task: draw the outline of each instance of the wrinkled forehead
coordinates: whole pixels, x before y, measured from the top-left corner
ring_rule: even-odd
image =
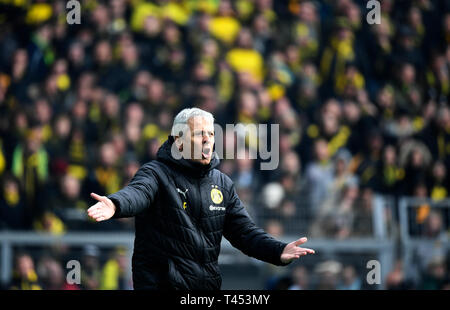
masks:
[[[188,122],[187,122],[191,131],[200,130],[214,131],[214,125],[213,121],[208,118],[201,116],[194,116],[190,118],[189,118]]]

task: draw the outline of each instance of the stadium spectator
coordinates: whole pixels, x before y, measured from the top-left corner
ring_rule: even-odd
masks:
[[[42,288],[40,283],[34,266],[34,262],[32,258],[29,254],[23,252],[17,254],[15,258],[15,264],[13,272],[12,280],[9,286],[10,289],[17,290],[41,290]]]
[[[382,159],[379,163],[376,174],[376,185],[374,189],[379,192],[384,194],[393,195],[397,194],[398,188],[400,183],[405,176],[404,173],[404,169],[400,168],[398,164],[398,156],[396,148],[392,145],[389,144],[384,146],[383,152]]]
[[[42,196],[44,187],[48,179],[48,164],[49,160],[47,151],[43,145],[43,130],[41,126],[35,126],[27,130],[25,142],[17,144],[14,150],[11,166],[12,166],[12,172],[19,181],[24,191],[25,202],[27,209],[27,220],[26,225],[30,226],[33,220],[42,214]]]
[[[305,171],[305,181],[309,190],[308,205],[310,209],[310,213],[314,215],[317,214],[319,207],[329,192],[333,181],[333,175],[332,166],[329,159],[329,152],[327,142],[323,139],[315,140],[314,146],[315,160],[307,165]]]
[[[443,162],[439,161],[435,161],[432,166],[430,175],[428,185],[430,196],[433,200],[441,200],[447,198],[449,195],[448,189],[449,189],[447,174],[447,170]]]
[[[402,144],[401,151],[399,155],[399,162],[401,166],[405,171],[405,176],[401,186],[402,186],[402,192],[407,195],[414,195],[414,190],[418,184],[425,184],[427,179],[427,175],[429,170],[432,158],[430,153],[427,147],[422,142],[411,140]]]
[[[0,197],[0,228],[2,229],[21,230],[25,230],[30,228],[27,225],[27,220],[26,207],[24,199],[22,198],[20,185],[17,179],[16,179],[11,175],[5,175],[2,179],[1,186],[1,190],[2,194]]]
[[[386,284],[386,289],[389,290],[402,290],[415,289],[416,287],[414,283],[410,278],[406,276],[404,271],[403,268],[403,261],[399,260],[397,260],[394,265],[394,266],[391,271],[387,275],[385,280]]]
[[[344,266],[342,272],[341,276],[341,280],[338,285],[336,289],[343,290],[360,290],[361,288],[362,281],[359,279],[355,269],[352,265],[346,265],[348,266]]]
[[[54,159],[50,163],[50,174],[56,177],[62,176],[68,168],[69,164],[69,154],[68,150],[70,143],[70,134],[72,130],[72,122],[70,118],[67,114],[60,114],[56,116],[51,129],[52,134],[47,143],[47,147],[49,154],[50,158]]]
[[[81,288],[85,290],[96,290],[100,288],[101,280],[101,268],[99,258],[100,253],[98,247],[93,245],[88,244],[83,248],[81,266],[84,266],[81,270]]]
[[[432,260],[428,264],[425,273],[422,277],[421,285],[420,289],[427,290],[436,290],[441,289],[447,280],[447,274],[445,261],[442,256],[437,256],[432,258]]]
[[[319,290],[336,290],[338,285],[339,277],[342,271],[342,264],[334,260],[327,260],[318,264],[317,264],[314,270],[315,276],[318,278],[317,283],[314,289]]]
[[[113,253],[111,258],[107,260],[102,269],[101,279],[99,288],[103,290],[123,290],[130,289],[130,283],[128,283],[129,279],[127,277],[126,271],[128,262],[125,250],[121,248],[117,248]]]
[[[311,234],[315,237],[322,237],[344,239],[354,235],[353,226],[357,223],[356,214],[356,206],[359,190],[357,183],[351,180],[346,182],[340,190],[321,205],[316,218],[311,227]]]
[[[114,192],[118,190],[122,182],[120,172],[117,167],[118,155],[115,150],[114,146],[112,142],[105,142],[100,147],[99,160],[97,165],[88,177],[88,192],[94,191],[99,192],[105,194],[109,194]]]
[[[85,201],[81,199],[81,181],[68,173],[59,178],[58,192],[52,196],[52,198],[49,202],[51,206],[50,208],[63,222],[67,224],[67,229],[72,230],[81,230],[89,228],[87,224],[87,219],[85,212],[87,209],[87,205]]]
[[[67,283],[65,275],[62,267],[60,263],[56,259],[46,256],[42,257],[37,264],[37,271],[40,279],[42,283],[42,288],[46,290],[80,290],[79,286],[76,284],[71,284]]]
[[[374,232],[373,209],[374,208],[373,203],[374,203],[373,190],[369,187],[365,188],[362,188],[354,209],[354,217],[352,231],[352,236],[357,237],[365,237],[374,236]]]
[[[439,258],[445,257],[446,253],[446,248],[442,245],[448,240],[448,236],[446,235],[443,223],[443,217],[441,213],[437,211],[428,209],[425,219],[423,223],[423,228],[421,236],[426,239],[417,247],[417,252],[416,254],[418,258],[419,266],[421,272],[425,272],[428,268],[431,262],[438,257]]]
[[[292,273],[293,283],[289,288],[289,290],[306,290],[310,289],[309,276],[309,274],[308,269],[303,266],[296,266],[293,271]]]

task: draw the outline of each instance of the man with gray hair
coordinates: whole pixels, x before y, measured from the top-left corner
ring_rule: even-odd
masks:
[[[232,245],[251,257],[277,265],[286,265],[290,262],[315,251],[298,246],[306,242],[306,238],[301,238],[288,244],[278,241],[256,226],[249,216],[238,195],[231,179],[217,169],[219,160],[214,150],[214,115],[197,108],[183,110],[175,117],[170,137],[157,151],[157,159],[143,165],[128,185],[119,191],[106,197],[91,193],[98,202],[88,209],[88,215],[97,221],[103,221],[112,218],[135,217],[135,234],[134,251],[132,260],[133,284],[135,289],[181,289],[185,290],[220,289],[222,280],[219,272],[218,261],[222,236],[229,240]]]

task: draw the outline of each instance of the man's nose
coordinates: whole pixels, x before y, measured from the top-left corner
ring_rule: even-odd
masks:
[[[205,133],[203,136],[203,143],[209,143],[210,139],[210,138],[209,134]]]
[[[205,133],[203,136],[203,144],[209,143],[207,144],[213,144],[214,142],[214,135],[212,134]]]

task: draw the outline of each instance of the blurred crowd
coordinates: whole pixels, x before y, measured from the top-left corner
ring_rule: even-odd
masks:
[[[106,250],[107,255],[101,255],[101,249],[94,245],[88,244],[79,251],[75,251],[67,247],[51,248],[46,249],[38,254],[33,255],[25,249],[18,249],[14,259],[14,266],[11,283],[7,284],[5,288],[13,290],[126,290],[131,288],[132,286],[128,265],[129,265],[126,249],[119,247],[112,250]]]
[[[45,231],[54,234],[83,230],[132,230],[134,223],[130,218],[96,223],[87,218],[85,211],[92,203],[88,193],[111,194],[127,184],[142,164],[155,158],[157,149],[167,137],[176,113],[186,107],[198,107],[213,113],[218,124],[279,124],[280,164],[274,172],[259,170],[259,159],[224,159],[219,168],[234,180],[238,193],[252,215],[273,235],[303,232],[310,236],[341,239],[374,236],[373,199],[378,194],[389,196],[395,201],[403,196],[441,200],[449,197],[450,141],[450,1],[412,0],[380,0],[381,23],[372,25],[366,22],[367,9],[365,0],[153,0],[80,1],[81,24],[68,24],[66,1],[0,1],[0,229]],[[426,236],[428,224],[435,228],[431,236],[448,233],[450,217],[448,212],[433,212],[425,203],[412,214],[415,231]],[[382,220],[396,229],[398,218],[394,207]],[[234,132],[225,134],[225,147],[235,144]],[[266,137],[258,137],[246,140],[249,149]]]
[[[313,268],[299,264],[292,268],[291,273],[269,278],[266,283],[265,289],[272,290],[370,290],[375,288],[367,280],[368,269],[359,269],[344,258],[340,260],[325,260],[319,263]],[[435,260],[429,266],[422,276],[422,280],[418,282],[413,281],[405,275],[401,261],[396,261],[394,266],[385,279],[380,279],[386,290],[450,290],[450,282],[446,272],[449,261]]]

